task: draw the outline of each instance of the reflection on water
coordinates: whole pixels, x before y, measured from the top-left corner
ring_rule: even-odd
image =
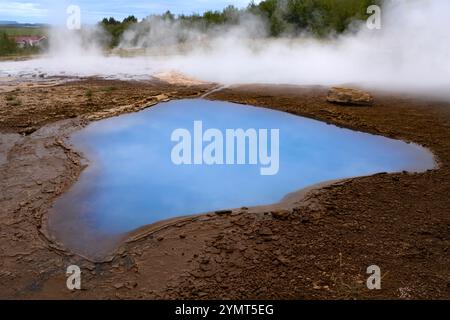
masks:
[[[118,235],[144,225],[174,217],[223,209],[270,204],[280,201],[286,194],[317,183],[336,179],[374,174],[379,172],[422,171],[435,166],[432,154],[419,146],[381,137],[339,128],[320,122],[276,111],[228,103],[202,100],[182,100],[159,105],[141,112],[104,120],[92,124],[73,135],[72,140],[76,148],[84,153],[90,163],[76,184],[55,203],[50,219],[50,230],[70,246],[82,251]],[[270,129],[279,129],[280,139],[280,164],[278,174],[273,176],[260,176],[260,167],[253,165],[201,165],[175,166],[171,160],[171,152],[175,143],[170,140],[173,130],[180,128],[192,128],[195,120],[202,120],[204,128],[216,128],[221,130],[241,128]]]

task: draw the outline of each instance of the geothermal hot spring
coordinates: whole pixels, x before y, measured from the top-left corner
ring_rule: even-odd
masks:
[[[49,227],[54,236],[74,251],[92,256],[107,249],[125,234],[139,227],[172,218],[224,209],[274,204],[282,200],[287,194],[318,183],[338,179],[369,175],[382,172],[423,171],[436,167],[433,155],[425,149],[417,145],[341,128],[321,122],[267,109],[236,104],[195,99],[175,101],[161,104],[146,110],[96,122],[73,134],[71,141],[76,149],[81,151],[90,163],[79,179],[68,192],[59,198],[54,205],[49,220]],[[171,154],[176,143],[171,138],[173,131],[182,128],[193,131],[194,121],[202,120],[204,129],[214,128],[223,132],[227,129],[279,129],[279,170],[274,175],[261,175],[261,164],[221,165],[177,165],[172,160]]]

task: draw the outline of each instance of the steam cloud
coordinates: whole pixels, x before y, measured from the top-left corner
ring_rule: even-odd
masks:
[[[124,35],[119,48],[141,53],[134,57],[104,56],[100,49],[100,39],[105,37],[99,30],[91,29],[82,39],[78,36],[68,36],[56,31],[53,36],[52,47],[48,56],[40,59],[18,62],[0,62],[0,74],[26,74],[38,71],[53,75],[99,76],[121,78],[147,78],[157,72],[174,70],[202,80],[228,84],[257,83],[275,83],[309,85],[332,85],[353,84],[386,90],[419,92],[438,95],[450,99],[450,20],[446,17],[450,9],[450,0],[392,0],[386,2],[382,12],[382,30],[369,30],[364,24],[357,27],[357,31],[328,40],[318,40],[307,36],[273,39],[264,37],[264,22],[252,16],[241,17],[237,26],[211,30],[207,34],[194,30],[185,30],[176,22],[153,19],[148,20],[148,31],[140,29],[129,30]]]

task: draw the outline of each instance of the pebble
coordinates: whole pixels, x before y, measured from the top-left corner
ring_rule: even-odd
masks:
[[[218,210],[220,211],[216,211],[214,212],[218,215],[225,215],[234,213],[231,211],[233,210]]]

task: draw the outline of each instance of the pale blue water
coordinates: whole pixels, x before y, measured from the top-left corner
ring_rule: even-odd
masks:
[[[206,212],[222,209],[271,204],[278,202],[287,194],[305,187],[329,180],[374,174],[381,172],[421,171],[433,168],[435,164],[432,154],[422,147],[399,141],[340,128],[320,122],[272,110],[221,102],[201,100],[180,100],[159,105],[141,112],[95,122],[73,135],[72,141],[77,149],[82,151],[90,161],[89,167],[83,172],[78,182],[55,203],[52,218],[56,225],[67,224],[74,220],[78,220],[78,225],[100,234],[112,235],[130,231],[141,226],[174,217]],[[175,144],[170,138],[173,131],[178,128],[192,129],[195,120],[202,120],[204,128],[233,129],[280,129],[280,172],[273,176],[260,176],[260,165],[199,165],[177,166],[171,162],[171,151]]]

